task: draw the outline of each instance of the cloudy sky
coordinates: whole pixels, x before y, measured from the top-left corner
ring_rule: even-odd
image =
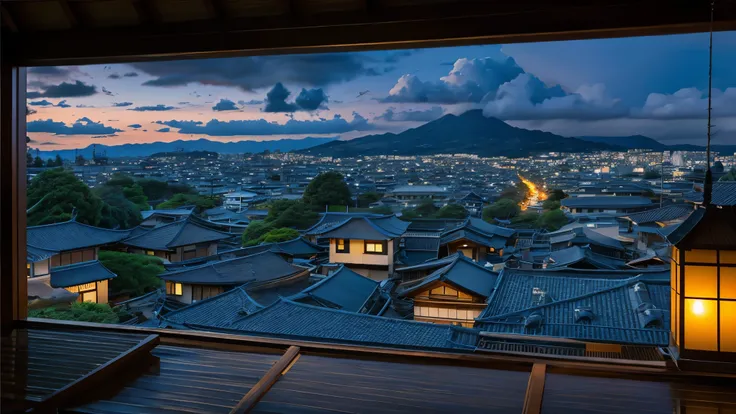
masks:
[[[541,129],[567,136],[593,135],[610,137],[643,134],[667,143],[704,143],[707,109],[708,35],[704,34],[615,39],[329,54],[292,55],[65,67],[41,67],[28,69],[28,129],[32,147],[49,150],[85,147],[91,143],[118,144],[205,138],[222,141],[315,137],[338,137],[348,139],[375,133],[403,131],[450,113],[458,114],[471,109],[482,109],[485,114],[528,129]],[[736,36],[736,32],[715,33],[713,92],[715,144],[736,144]]]

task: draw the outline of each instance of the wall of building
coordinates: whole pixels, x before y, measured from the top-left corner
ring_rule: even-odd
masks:
[[[102,281],[98,281],[97,284],[97,303],[101,303],[104,304],[108,303],[108,294],[109,282],[108,280],[104,280]]]
[[[350,251],[347,253],[338,253],[336,250],[336,239],[330,239],[330,263],[358,264],[371,265],[379,265],[393,268],[394,247],[392,241],[387,242],[387,254],[366,254],[364,240],[350,239]]]
[[[32,272],[31,276],[36,277],[48,275],[50,274],[50,260],[46,259],[32,264]]]

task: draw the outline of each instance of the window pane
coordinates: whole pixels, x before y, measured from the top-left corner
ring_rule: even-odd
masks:
[[[694,262],[699,263],[716,263],[716,250],[700,250],[696,249],[694,250],[685,251],[685,259],[686,263],[690,263]]]
[[[372,244],[367,244],[366,247],[366,251],[369,252],[374,252],[375,250],[375,246]]]
[[[383,252],[383,245],[381,244],[377,244],[373,245],[375,246],[375,252]]]
[[[176,283],[175,286],[175,294],[178,295],[182,295],[182,284],[180,283]]]
[[[684,312],[685,322],[684,332],[685,336],[685,349],[692,350],[717,351],[717,302],[714,300],[708,300],[686,299]]]
[[[721,351],[730,352],[736,352],[736,302],[722,301],[720,303],[720,327]]]
[[[721,263],[730,264],[736,264],[736,250],[721,250],[719,253],[720,257],[720,261]]]
[[[686,265],[684,274],[685,282],[685,290],[684,295],[688,297],[694,297],[717,298],[717,268],[714,266],[698,266]]]
[[[736,268],[722,267],[720,269],[720,297],[728,299],[736,299]]]

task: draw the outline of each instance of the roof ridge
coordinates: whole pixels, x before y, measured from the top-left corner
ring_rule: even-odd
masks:
[[[152,231],[171,226],[176,224],[180,224],[185,222],[185,220],[177,220],[163,225],[152,227],[154,228],[146,229],[140,226],[140,225],[135,228],[140,228],[147,231],[144,231],[146,232],[132,237],[127,238],[122,241],[124,241],[128,242],[129,241],[134,240],[143,236],[146,235]]]
[[[133,229],[109,229],[101,227],[94,226],[87,224],[79,222],[71,219],[66,221],[62,222],[51,223],[33,226],[27,226],[27,230],[37,229],[37,228],[57,226],[70,223],[75,223],[82,226],[99,230],[107,231],[111,232],[124,233],[129,232]]]
[[[198,305],[209,302],[222,297],[235,293],[238,289],[242,289],[242,285],[235,288],[227,291],[217,295],[209,297],[205,299],[194,302],[174,311],[170,312],[165,316],[160,316],[160,318],[164,320],[169,320],[170,315],[174,315]],[[243,289],[243,293],[247,294]]]

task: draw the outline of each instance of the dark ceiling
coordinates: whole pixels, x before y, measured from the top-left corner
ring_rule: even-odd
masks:
[[[380,48],[400,48],[481,43],[497,43],[644,35],[706,31],[709,26],[710,0],[518,0],[514,1],[428,0],[1,0],[3,59],[19,65],[80,64],[153,59]],[[717,0],[715,30],[736,30],[736,0]]]

